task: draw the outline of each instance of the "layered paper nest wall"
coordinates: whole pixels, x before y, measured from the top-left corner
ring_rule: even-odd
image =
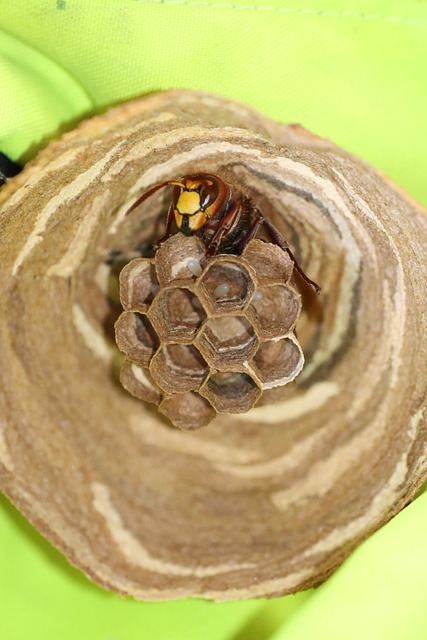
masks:
[[[153,95],[88,121],[45,150],[1,192],[0,375],[0,486],[36,527],[93,580],[109,589],[150,601],[195,596],[220,600],[279,595],[305,588],[324,580],[358,544],[410,501],[426,476],[426,276],[427,216],[397,188],[359,160],[298,127],[279,125],[242,106],[213,96],[179,91]],[[121,311],[117,291],[120,260],[111,264],[111,254],[131,258],[161,234],[167,195],[159,191],[139,212],[124,220],[124,212],[142,191],[156,183],[200,170],[216,173],[242,185],[289,240],[306,272],[322,286],[322,322],[303,311],[297,330],[305,358],[305,368],[280,398],[240,416],[218,415],[206,429],[192,433],[175,430],[157,410],[127,394],[118,380],[122,358],[113,340],[113,326]]]

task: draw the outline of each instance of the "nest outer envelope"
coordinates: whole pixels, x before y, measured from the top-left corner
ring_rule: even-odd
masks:
[[[131,103],[85,123],[50,146],[0,192],[2,277],[0,296],[3,319],[0,327],[1,375],[0,486],[27,518],[93,580],[109,589],[150,601],[195,596],[224,600],[279,595],[316,585],[331,573],[363,539],[387,521],[411,500],[426,476],[426,321],[425,305],[427,218],[420,207],[366,164],[298,127],[278,125],[244,106],[209,95],[174,90]],[[238,417],[218,416],[207,430],[186,434],[171,429],[160,415],[127,394],[117,382],[118,353],[112,342],[112,325],[120,312],[115,303],[116,278],[105,261],[111,247],[128,252],[154,235],[165,203],[160,193],[134,218],[123,220],[124,211],[140,192],[154,183],[198,170],[216,172],[243,185],[290,241],[308,274],[323,286],[323,322],[319,325],[302,316],[297,332],[307,361],[302,373],[280,401]]]

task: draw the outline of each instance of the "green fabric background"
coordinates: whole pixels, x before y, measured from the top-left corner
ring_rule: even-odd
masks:
[[[210,91],[243,101],[281,122],[298,122],[368,160],[387,174],[419,200],[427,203],[427,126],[427,2],[414,0],[259,0],[204,1],[162,0],[16,0],[0,3],[0,149],[16,160],[31,157],[47,140],[77,120],[106,106],[156,90],[180,87]],[[219,604],[195,600],[167,603],[137,603],[102,591],[69,566],[62,556],[40,537],[3,498],[0,511],[0,637],[10,640],[135,640],[286,640],[309,639],[424,640],[427,636],[425,597],[427,589],[427,498],[424,494],[367,542],[319,589],[275,600]]]

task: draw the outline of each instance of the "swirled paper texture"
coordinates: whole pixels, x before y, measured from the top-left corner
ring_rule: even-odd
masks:
[[[41,531],[96,582],[118,592],[152,600],[196,596],[225,600],[284,594],[317,584],[331,573],[360,542],[389,519],[411,499],[425,477],[426,405],[426,317],[425,310],[427,218],[421,208],[366,164],[297,127],[281,126],[238,104],[203,94],[168,92],[126,105],[88,122],[49,147],[2,191],[0,301],[5,313],[0,329],[2,361],[1,380],[0,487]],[[109,249],[129,250],[152,235],[165,206],[161,195],[130,220],[123,215],[136,195],[155,183],[195,170],[221,171],[243,185],[290,242],[305,269],[322,287],[323,322],[303,317],[297,332],[307,360],[303,371],[281,401],[255,409],[243,417],[217,417],[208,430],[192,434],[173,431],[164,420],[120,389],[115,372],[117,357],[109,330],[116,313],[110,270],[105,262]]]

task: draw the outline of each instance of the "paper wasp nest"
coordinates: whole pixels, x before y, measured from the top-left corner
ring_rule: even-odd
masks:
[[[279,124],[234,101],[192,91],[170,91],[129,103],[88,121],[48,147],[0,190],[0,354],[0,488],[41,532],[94,581],[108,589],[145,600],[197,597],[221,600],[276,596],[308,588],[327,578],[361,542],[412,500],[427,476],[426,258],[427,212],[362,161],[297,126]],[[276,283],[277,265],[262,279],[272,247],[264,242],[250,245],[241,259],[218,256],[205,265],[197,278],[188,272],[188,260],[200,260],[200,247],[186,242],[184,260],[174,253],[185,242],[179,233],[160,248],[154,260],[132,262],[122,274],[122,298],[126,310],[116,326],[120,346],[129,355],[121,380],[134,393],[143,393],[156,404],[140,401],[120,385],[119,372],[125,358],[114,341],[114,325],[123,311],[117,290],[121,268],[162,236],[168,195],[160,190],[132,216],[124,216],[137,195],[154,185],[198,170],[220,175],[241,186],[289,241],[301,264],[321,287],[322,322],[311,322],[304,299],[296,331],[306,362],[292,384],[270,389],[264,387],[295,375],[302,360],[292,332],[300,304],[289,282],[290,266],[281,252],[285,272]],[[208,427],[191,432],[172,428],[160,411],[179,424],[196,427],[213,416],[214,406],[222,411]],[[249,413],[228,414],[235,380],[239,391],[231,404],[240,410],[257,402]],[[267,363],[276,358],[290,367],[272,376]],[[276,356],[282,344],[294,350],[296,361]],[[272,295],[281,313],[275,317],[264,307]],[[113,250],[121,253],[113,264],[108,262]],[[199,417],[199,423],[190,425],[188,414]]]
[[[123,386],[136,397],[155,404],[175,425],[185,429],[196,429],[205,425],[218,413],[244,413],[255,405],[264,390],[287,384],[297,376],[303,365],[303,354],[293,331],[301,309],[300,296],[290,283],[293,267],[292,261],[279,247],[257,240],[249,242],[242,256],[220,255],[208,260],[204,258],[204,247],[196,237],[187,238],[177,233],[160,247],[154,259],[134,259],[120,273],[120,297],[124,310],[116,324],[116,340],[120,350],[128,357],[120,375]]]

